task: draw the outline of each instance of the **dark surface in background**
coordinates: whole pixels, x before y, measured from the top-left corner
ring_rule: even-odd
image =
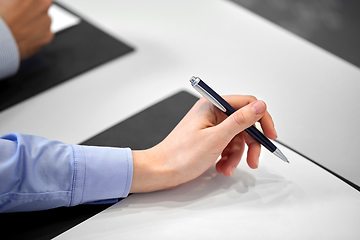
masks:
[[[18,74],[0,81],[0,111],[1,111],[63,82],[64,82],[82,73],[102,64],[133,51],[133,48],[123,43],[109,35],[82,19],[78,25],[72,27],[59,32],[55,36],[52,42],[46,46],[38,53],[32,57],[22,62]]]
[[[199,99],[186,91],[182,91],[152,106],[132,117],[110,128],[90,139],[82,143],[82,145],[110,146],[115,147],[129,147],[134,150],[140,150],[152,147],[163,140],[173,129],[180,121],[195,103]]]
[[[180,92],[164,100],[118,124],[82,143],[84,145],[124,147],[131,147],[131,149],[146,149],[155,145],[164,139],[185,115],[198,99],[198,98],[186,92]],[[51,239],[104,210],[111,205],[80,205],[73,207],[65,207],[43,211],[19,213],[0,213],[1,239]]]
[[[305,39],[360,68],[360,0],[229,0],[242,6],[280,26]]]
[[[0,213],[1,239],[8,240],[27,240],[31,239],[44,240],[51,239],[93,216],[109,207],[111,205],[80,205],[80,206],[65,208],[60,208],[43,211],[33,212],[9,213]]]

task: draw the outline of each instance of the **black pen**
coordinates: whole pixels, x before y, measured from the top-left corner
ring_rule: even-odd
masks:
[[[192,86],[203,96],[217,107],[227,115],[229,116],[236,111],[232,106],[213,90],[204,82],[200,78],[192,76],[190,80]],[[285,155],[263,134],[254,126],[252,126],[244,130],[262,145],[275,155],[285,162],[289,163],[289,162]]]

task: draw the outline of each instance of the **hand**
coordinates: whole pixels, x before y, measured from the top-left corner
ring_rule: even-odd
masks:
[[[40,50],[44,46],[50,42],[53,38],[53,33],[50,31],[51,19],[47,12],[52,3],[52,0],[0,0],[0,15],[7,24],[11,31],[17,43],[20,55],[20,59],[23,60],[29,57]]]
[[[225,100],[229,102],[237,111],[229,117],[204,98],[200,99],[167,137],[162,142],[150,149],[141,151],[133,151],[134,167],[132,186],[130,192],[148,192],[170,188],[181,184],[196,178],[203,173],[214,164],[221,154],[221,159],[216,163],[216,171],[230,177],[239,163],[245,148],[245,142],[248,146],[247,163],[252,168],[257,168],[258,166],[261,145],[244,131],[244,130],[259,121],[266,136],[273,140],[277,137],[273,121],[270,115],[266,110],[266,104],[262,101],[258,101],[255,97],[249,96],[225,96]]]

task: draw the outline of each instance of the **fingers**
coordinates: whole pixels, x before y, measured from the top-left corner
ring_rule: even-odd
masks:
[[[261,146],[259,142],[258,142],[253,138],[249,135],[247,133],[245,136],[245,141],[248,146],[247,159],[248,166],[253,169],[254,169],[258,168],[259,164],[259,159],[261,150]]]
[[[240,161],[244,150],[245,142],[248,146],[247,158],[247,162],[250,168],[256,169],[259,164],[259,158],[261,150],[261,145],[249,135],[243,132],[245,129],[255,124],[255,122],[260,121],[264,132],[270,139],[275,139],[277,136],[272,118],[267,111],[267,107],[265,103],[251,96],[246,96],[239,101],[235,101],[237,96],[228,96],[227,99],[236,108],[240,106],[241,108],[218,125],[220,133],[217,135],[226,141],[230,141],[229,147],[223,152],[222,159],[217,164],[216,168],[219,173],[222,173],[226,176],[230,176]],[[243,141],[242,143],[237,142],[238,146],[238,149],[234,148],[233,146],[235,142],[233,138],[237,138],[241,133]],[[248,105],[241,107],[244,104]]]
[[[254,124],[265,115],[266,111],[266,104],[262,101],[256,100],[258,101],[253,102],[238,110],[230,116],[217,126],[218,134],[221,140],[229,142],[238,134]]]
[[[221,159],[217,162],[216,167],[217,172],[226,176],[231,176],[238,165],[239,164],[245,149],[245,141],[248,146],[247,159],[247,163],[250,168],[254,169],[258,168],[259,164],[259,160],[261,149],[261,145],[249,135],[243,132],[235,137],[229,144],[225,150],[223,151]]]
[[[228,96],[223,96],[223,97],[230,105],[236,109],[239,109],[257,100],[259,100],[255,97],[250,95],[240,95],[242,96],[236,95],[226,95]]]
[[[214,106],[205,100],[199,103],[200,106],[204,106],[205,115],[211,124],[202,124],[205,130],[212,133],[210,144],[214,147],[211,148],[220,150],[222,158],[217,162],[216,167],[217,172],[225,175],[226,176],[231,176],[239,163],[243,154],[245,147],[245,143],[248,145],[247,160],[249,167],[254,169],[258,167],[261,148],[260,144],[248,134],[243,131],[256,123],[256,122],[260,122],[263,132],[271,139],[275,139],[277,136],[272,118],[268,112],[266,104],[252,96],[240,96],[224,96],[225,100],[236,109],[239,109],[234,113],[228,117],[215,107],[209,110],[208,106]]]
[[[247,105],[252,103],[258,101],[256,97],[252,96],[251,96],[250,96],[228,95],[230,96],[224,96],[224,99],[232,106],[236,109],[240,109]],[[277,138],[277,134],[275,129],[273,120],[269,112],[265,111],[264,115],[260,118],[259,122],[260,122],[262,129],[265,135],[271,139],[275,139]]]
[[[225,149],[222,154],[222,155],[221,159],[217,162],[216,167],[217,172],[220,173],[224,174],[226,176],[231,176],[238,165],[240,161],[243,154],[245,148],[245,144],[243,134],[240,134],[235,137]]]
[[[240,109],[234,113],[226,119],[220,124],[217,126],[220,126],[220,130],[219,137],[224,137],[223,141],[228,141],[230,142],[224,151],[222,155],[222,159],[218,162],[216,168],[218,173],[222,173],[226,176],[231,176],[239,163],[241,159],[244,149],[244,134],[247,139],[249,136],[242,131],[251,126],[262,117],[263,117],[266,111],[266,104],[262,101],[257,100],[251,103]],[[248,156],[248,165],[252,168],[257,168],[261,145],[251,138],[246,140],[249,147]]]
[[[52,4],[52,0],[12,0],[10,1],[4,1],[0,6],[0,13],[5,21],[8,25],[15,39],[18,46],[21,60],[28,58],[35,53],[52,40],[54,36],[50,29],[51,19],[47,12],[49,8]]]
[[[19,48],[20,56],[22,60],[29,57],[38,51],[43,47],[49,43],[50,43],[54,36],[54,34],[50,31],[51,19],[48,15],[43,15],[27,25],[26,29],[22,32],[25,33],[22,37],[18,37],[17,43]]]
[[[38,7],[37,11],[35,11],[31,14],[37,14],[32,17],[32,21],[28,23],[24,30],[28,33],[23,37],[21,42],[20,53],[21,59],[25,59],[29,57],[38,51],[44,46],[51,42],[54,36],[50,29],[51,23],[51,18],[47,13],[48,9],[51,5],[51,1],[43,0],[42,5]]]
[[[52,1],[48,0],[30,0],[26,1],[25,1],[27,5],[21,7],[21,11],[18,13],[22,15],[22,18],[17,19],[17,21],[29,22],[34,21],[38,18],[40,18],[48,14],[48,10],[51,6],[52,5]]]
[[[273,140],[277,138],[277,132],[276,132],[273,120],[271,116],[267,111],[262,118],[260,120],[261,127],[264,133],[268,138],[273,139]]]

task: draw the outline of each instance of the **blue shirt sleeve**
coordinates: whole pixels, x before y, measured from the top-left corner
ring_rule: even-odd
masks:
[[[132,151],[128,148],[118,148],[72,145],[35,136],[16,133],[10,133],[0,137],[0,212],[34,211],[66,206],[73,206],[81,204],[126,197],[129,193],[132,181],[133,167]]]
[[[16,41],[15,40],[10,30],[7,25],[0,16],[0,80],[4,78],[12,75],[16,73],[19,67],[20,63],[20,59],[19,52]]]

